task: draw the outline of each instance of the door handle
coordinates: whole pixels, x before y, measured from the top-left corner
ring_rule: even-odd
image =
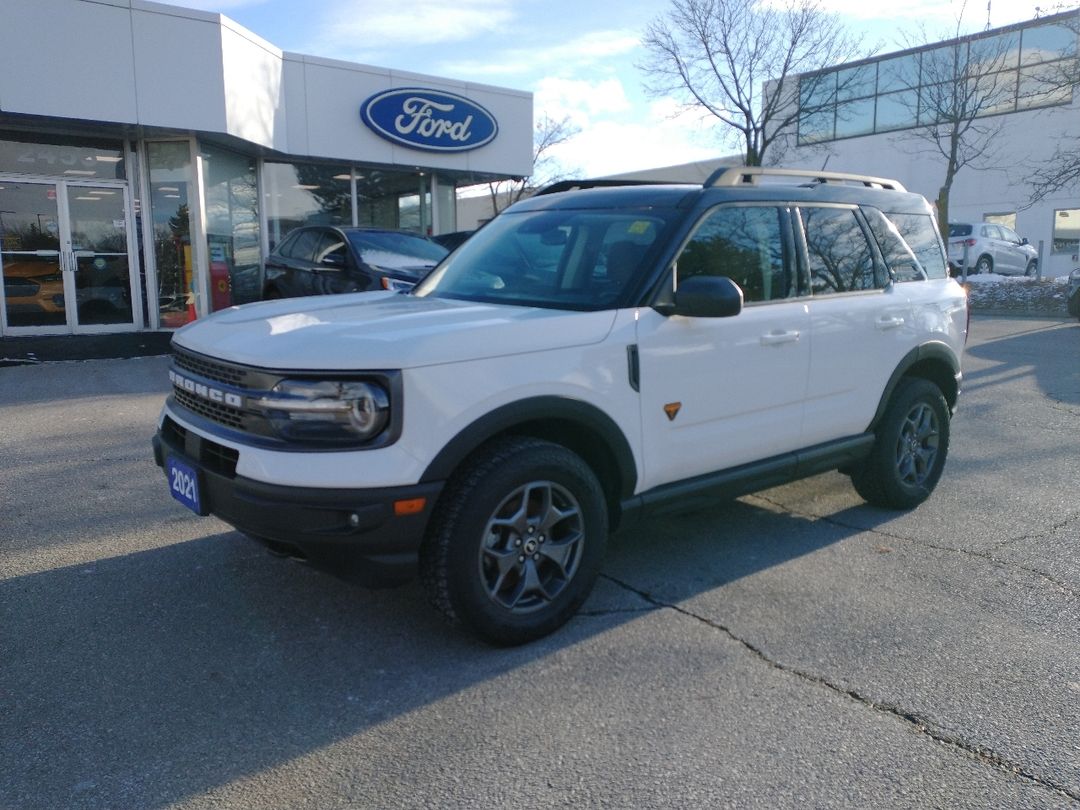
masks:
[[[779,345],[796,342],[800,339],[800,331],[787,331],[785,332],[772,332],[761,336],[760,341],[761,345],[769,346],[772,345]]]
[[[875,324],[879,330],[886,330],[900,327],[904,325],[905,319],[900,316],[885,316],[878,319]]]

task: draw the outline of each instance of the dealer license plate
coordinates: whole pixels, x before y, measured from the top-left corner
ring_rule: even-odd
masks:
[[[199,478],[196,470],[188,464],[170,455],[166,460],[167,476],[171,494],[175,499],[189,508],[198,515],[206,515],[207,513],[203,508],[200,497]]]

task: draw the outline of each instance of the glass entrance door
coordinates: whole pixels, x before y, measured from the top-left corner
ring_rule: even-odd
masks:
[[[124,184],[83,183],[75,181],[13,181],[0,179],[0,275],[3,281],[3,325],[7,334],[55,333],[117,331],[135,327],[126,194]]]

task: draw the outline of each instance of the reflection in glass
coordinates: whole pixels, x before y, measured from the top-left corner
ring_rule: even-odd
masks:
[[[874,124],[875,101],[873,97],[865,99],[861,99],[837,105],[835,137],[839,138],[869,134],[873,132]]]
[[[84,186],[68,186],[67,193],[73,254],[75,259],[75,283],[78,320],[80,324],[132,324],[133,316],[129,269],[126,214],[122,189]]]
[[[121,142],[50,136],[36,134],[0,133],[0,172],[64,177],[68,179],[125,179],[124,155]]]
[[[1052,243],[1052,251],[1057,252],[1067,252],[1076,253],[1080,248],[1080,208],[1055,210]]]
[[[1068,63],[1058,62],[1023,68],[1019,71],[1017,107],[1023,109],[1071,103],[1074,85],[1067,81],[1062,81],[1062,77],[1068,75],[1065,71],[1075,71],[1075,66]]]
[[[876,64],[868,64],[836,71],[837,81],[837,98],[840,102],[874,95],[877,68]]]
[[[876,272],[869,245],[852,210],[825,208],[807,208],[802,211],[811,278],[812,292],[816,295],[883,288],[886,280]]]
[[[265,186],[263,196],[266,203],[267,224],[270,250],[274,248],[289,231],[301,225],[316,224],[347,226],[352,225],[352,207],[350,169],[336,165],[276,163],[266,162],[263,167]]]
[[[1077,31],[1064,25],[1043,25],[1026,29],[1022,33],[1022,64],[1027,65],[1066,58],[1075,58],[1077,54]]]
[[[804,143],[812,143],[833,139],[835,130],[835,113],[831,108],[820,112],[802,116],[799,121],[799,142]]]
[[[210,304],[212,312],[233,305],[251,302],[260,299],[261,246],[255,160],[251,157],[238,154],[205,143],[201,149],[204,166],[205,200],[210,281]]]
[[[879,96],[877,100],[876,113],[876,130],[880,132],[905,128],[914,126],[916,122],[918,102],[917,90],[908,90]]]
[[[911,89],[917,87],[919,82],[920,60],[920,54],[916,53],[883,60],[879,63],[878,76],[878,92],[883,93]]]
[[[453,181],[440,177],[436,188],[437,206],[436,213],[437,221],[433,223],[435,233],[442,234],[453,232],[457,230],[456,206],[456,191]]]
[[[54,326],[67,324],[62,273],[60,267],[60,244],[56,186],[51,184],[14,183],[4,180],[0,185],[0,272],[3,278],[7,324],[11,326]]]
[[[189,141],[185,141],[147,142],[147,167],[150,184],[150,205],[154,238],[154,251],[158,280],[158,303],[161,326],[167,328],[182,326],[196,317],[192,252],[190,239],[189,198],[192,181]]]
[[[742,289],[745,301],[749,303],[782,299],[794,294],[785,269],[782,251],[783,240],[780,229],[778,208],[766,207],[723,206],[712,210],[679,257],[677,265],[679,282],[696,275],[727,276]]]

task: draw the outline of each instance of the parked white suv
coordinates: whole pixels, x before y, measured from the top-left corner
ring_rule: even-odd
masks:
[[[1009,227],[993,223],[982,222],[978,223],[949,223],[948,259],[953,275],[960,275],[966,252],[969,274],[997,273],[1003,275],[1019,275],[1034,276],[1037,271],[1038,250]]]
[[[394,581],[418,571],[433,602],[446,615],[493,643],[517,644],[556,630],[582,605],[600,571],[609,530],[641,513],[678,506],[699,506],[835,468],[848,473],[861,496],[882,507],[911,508],[930,495],[945,466],[967,326],[965,293],[947,274],[944,251],[929,204],[892,181],[860,176],[737,168],[716,175],[705,184],[552,189],[507,210],[473,236],[408,294],[376,292],[251,304],[218,313],[176,332],[170,378],[174,389],[162,411],[154,450],[175,498],[199,514],[214,514],[273,549],[340,570],[348,565],[372,581]]]

